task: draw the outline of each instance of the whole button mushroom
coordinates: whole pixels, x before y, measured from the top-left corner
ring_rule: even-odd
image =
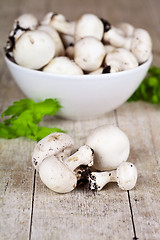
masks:
[[[106,55],[105,60],[105,64],[108,66],[110,66],[110,71],[111,73],[116,72],[132,69],[138,66],[138,62],[135,56],[131,52],[126,49],[121,48],[117,48]]]
[[[92,131],[91,132],[88,136],[86,140],[86,145],[90,146],[94,151],[95,156],[94,161],[94,168],[101,171],[109,170],[113,170],[117,168],[123,161],[127,161],[129,155],[130,149],[130,144],[128,138],[124,132],[117,127],[116,126],[108,125],[105,125],[98,127]]]
[[[96,15],[92,14],[83,14],[77,21],[75,25],[75,41],[81,40],[80,39],[85,37],[90,36],[97,38],[99,40],[101,40],[103,36],[104,31],[104,27],[102,22]]]
[[[104,186],[110,182],[117,182],[119,187],[123,190],[131,190],[136,185],[137,177],[137,170],[134,164],[129,162],[123,162],[118,166],[117,170],[112,171],[108,172],[92,172],[89,177],[89,189],[92,190],[101,190]]]
[[[136,28],[133,34],[131,46],[131,50],[132,52],[136,57],[139,63],[140,64],[148,60],[151,55],[152,47],[152,42],[151,38],[149,34],[146,30],[138,28],[137,30]]]
[[[55,56],[63,56],[65,53],[64,47],[61,39],[57,31],[51,27],[46,25],[40,25],[37,29],[48,33],[53,39],[55,44]]]
[[[93,37],[85,37],[77,42],[76,42],[74,50],[74,59],[77,64],[84,70],[88,72],[94,71],[98,69],[101,65],[105,55],[105,50],[104,46],[101,41]]]
[[[54,57],[55,53],[55,44],[52,38],[48,33],[42,31],[36,30],[32,30],[34,31],[28,31],[22,34],[20,38],[17,39],[15,46],[13,50],[13,55],[15,59],[16,63],[24,67],[26,67],[32,69],[39,69],[43,67],[45,65]]]
[[[43,139],[39,142],[37,144],[34,150],[32,157],[32,162],[35,168],[39,170],[39,174],[42,181],[47,187],[56,192],[63,193],[69,192],[73,190],[76,186],[81,177],[81,174],[85,172],[80,169],[80,171],[77,170],[79,166],[84,165],[88,167],[93,165],[93,161],[94,153],[90,147],[86,145],[80,147],[74,154],[70,155],[73,147],[73,142],[72,138],[68,135],[63,133],[53,133]]]
[[[82,69],[72,60],[67,57],[55,57],[54,59],[49,62],[49,64],[44,67],[43,70],[45,72],[53,73],[58,74],[75,75],[82,75],[83,73]]]
[[[37,26],[38,25],[38,21],[36,17],[34,15],[27,13],[25,13],[17,18],[14,22],[11,32],[9,34],[8,40],[6,45],[5,50],[8,56],[13,56],[13,55],[12,51],[15,45],[16,40],[26,31],[30,30],[34,30]]]

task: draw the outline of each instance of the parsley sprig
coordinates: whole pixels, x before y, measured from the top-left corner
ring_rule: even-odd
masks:
[[[149,102],[153,104],[157,104],[160,103],[160,68],[155,66],[152,66],[149,70],[147,75],[144,79],[143,81],[138,88],[130,98],[128,101],[136,101],[141,100]]]
[[[39,126],[38,125],[42,120],[45,115],[56,115],[57,112],[61,107],[57,99],[47,99],[41,102],[37,103],[30,99],[21,99],[21,100],[13,102],[13,105],[9,106],[2,114],[1,116],[2,118],[7,117],[2,121],[4,122],[0,122],[0,137],[2,138],[9,139],[21,137],[21,136],[29,138],[38,141],[52,132],[65,132],[60,129],[56,127],[52,128],[45,127]]]

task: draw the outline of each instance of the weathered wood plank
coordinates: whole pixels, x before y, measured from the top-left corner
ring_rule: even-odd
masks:
[[[0,240],[17,239],[28,239],[29,233],[30,218],[31,208],[32,192],[33,188],[33,169],[30,162],[30,155],[34,145],[34,142],[29,140],[15,139],[17,140],[4,140],[0,139],[0,176],[1,180],[0,185],[0,194],[1,198],[0,203],[1,215],[0,222]]]
[[[150,240],[151,239],[159,239],[160,235],[160,223],[159,219],[160,215],[160,206],[159,202],[160,196],[160,190],[159,183],[160,179],[159,174],[159,160],[160,156],[159,152],[160,140],[159,134],[160,134],[160,106],[154,106],[141,102],[136,103],[130,103],[124,105],[117,110],[117,113],[119,125],[128,135],[131,143],[131,152],[129,160],[135,164],[138,170],[139,175],[137,184],[135,190],[130,192],[132,206],[133,208],[135,225],[138,238]]]

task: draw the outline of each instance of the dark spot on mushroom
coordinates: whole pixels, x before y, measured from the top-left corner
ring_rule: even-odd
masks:
[[[49,151],[52,151],[53,149],[54,148],[49,148]]]
[[[102,18],[99,19],[102,21],[102,22],[104,26],[104,32],[106,32],[110,30],[111,28],[111,24],[106,20]]]
[[[33,158],[33,162],[35,166],[38,164],[37,160],[35,159],[37,158]]]
[[[54,17],[58,15],[58,13],[54,13],[51,15],[51,19],[52,21]]]
[[[91,148],[90,148],[92,153],[92,157],[94,154],[94,150]]]
[[[110,73],[111,67],[109,66],[107,66],[103,69],[102,74],[106,73]]]
[[[70,43],[69,46],[74,46],[74,43]]]

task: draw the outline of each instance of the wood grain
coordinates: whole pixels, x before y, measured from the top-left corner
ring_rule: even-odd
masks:
[[[0,191],[1,197],[0,204],[1,208],[0,231],[0,240],[20,240],[49,240],[53,239],[60,240],[64,239],[69,240],[95,240],[114,240],[123,239],[160,240],[160,186],[159,188],[160,177],[160,106],[152,105],[142,102],[136,103],[126,103],[116,110],[97,119],[82,121],[77,121],[65,120],[54,117],[46,117],[41,124],[52,127],[56,126],[68,131],[75,141],[75,150],[85,142],[86,137],[92,128],[105,124],[110,124],[117,125],[126,132],[130,140],[131,146],[131,152],[129,160],[137,166],[139,176],[136,188],[129,192],[125,192],[119,189],[116,184],[108,184],[101,192],[95,193],[90,192],[85,188],[80,187],[67,194],[56,194],[45,187],[40,180],[38,173],[35,173],[31,163],[31,155],[35,142],[23,138],[12,140],[6,140],[0,139],[0,175],[2,180],[0,184]],[[12,78],[7,68],[3,59],[3,48],[14,19],[23,13],[28,12],[35,14],[40,20],[47,12],[52,11],[63,13],[70,20],[76,19],[85,12],[94,13],[102,17],[107,19],[114,24],[120,21],[127,21],[138,27],[146,28],[150,32],[153,42],[153,64],[159,65],[160,59],[160,31],[159,27],[160,19],[159,14],[160,4],[160,0],[143,0],[139,1],[127,0],[117,0],[113,1],[105,0],[80,0],[70,0],[66,1],[62,0],[46,1],[41,0],[37,1],[11,0],[1,0],[0,29],[0,106],[0,112],[4,110],[14,101],[25,97]]]

